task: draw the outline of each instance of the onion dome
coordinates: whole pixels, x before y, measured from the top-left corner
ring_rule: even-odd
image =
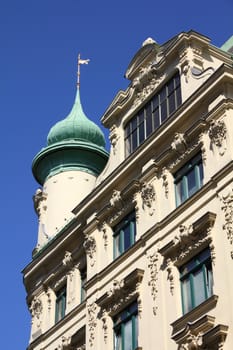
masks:
[[[78,88],[74,104],[68,116],[64,119],[58,122],[51,128],[47,137],[47,146],[38,153],[33,160],[32,167],[33,174],[38,183],[43,185],[47,178],[48,178],[62,172],[74,170],[83,171],[92,174],[97,177],[103,170],[107,162],[109,155],[105,148],[105,140],[104,135],[100,128],[85,115],[83,111],[80,99],[80,94]]]
[[[104,134],[96,124],[87,118],[83,111],[80,99],[80,94],[78,89],[77,91],[75,102],[71,111],[67,117],[64,120],[60,121],[53,126],[50,131],[47,138],[47,142],[48,146],[54,144],[58,142],[62,142],[71,140],[92,143],[101,147],[105,147],[105,141]]]

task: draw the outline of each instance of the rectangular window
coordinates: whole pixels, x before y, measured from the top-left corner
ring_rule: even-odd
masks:
[[[87,275],[86,268],[80,271],[81,283],[81,290],[80,301],[83,302],[86,298],[86,291],[85,284],[87,280]]]
[[[206,249],[198,255],[193,258],[188,262],[180,268],[180,276],[182,299],[182,305],[184,314],[191,310],[210,297],[213,293],[213,284],[212,267],[210,253],[209,249]]]
[[[125,127],[125,153],[127,157],[130,154],[148,138],[152,132],[156,130],[181,104],[181,94],[180,77],[178,72],[163,86],[157,94],[153,96],[151,100],[149,100],[127,124]]]
[[[55,321],[56,323],[61,320],[65,316],[66,304],[66,286],[65,286],[59,290],[56,294],[56,304],[55,317]]]
[[[189,161],[180,169],[174,174],[174,179],[176,195],[176,204],[177,206],[181,204],[193,194],[202,187],[203,183],[203,167],[201,153],[199,153]]]
[[[131,246],[135,243],[136,233],[136,227],[135,212],[132,212],[121,220],[113,229],[114,233],[113,235],[114,243],[114,258],[116,258],[129,248]]]
[[[115,316],[113,320],[114,324],[114,350],[135,350],[138,346],[138,316],[137,303],[135,302],[129,306],[116,316]]]

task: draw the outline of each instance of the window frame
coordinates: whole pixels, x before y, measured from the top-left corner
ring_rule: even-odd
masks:
[[[126,328],[130,323],[131,338],[130,340],[131,348],[132,350],[136,350],[138,346],[138,306],[136,301],[131,304],[123,309],[123,310],[113,317],[113,321],[114,341],[114,350],[125,350]],[[117,345],[118,339],[120,339],[120,343],[119,346]]]
[[[164,83],[160,90],[141,108],[138,111],[126,124],[124,128],[124,132],[125,154],[126,157],[133,153],[145,140],[167,120],[178,108],[182,104],[181,87],[181,81],[179,71],[177,71],[168,81]],[[173,98],[173,107],[171,110],[171,102]],[[172,89],[170,88],[171,84],[173,85]]]
[[[55,323],[59,322],[59,321],[65,317],[66,311],[67,290],[67,286],[65,285],[56,292],[56,297],[55,314]]]
[[[173,176],[174,178],[175,191],[176,205],[177,206],[181,205],[184,202],[200,189],[203,185],[204,174],[204,170],[202,156],[201,151],[200,151],[175,172]],[[195,175],[194,176],[194,180],[195,186],[191,189],[193,190],[189,190],[189,186],[188,177],[191,174]],[[179,188],[180,185],[180,190]]]
[[[113,255],[114,259],[115,259],[121,255],[126,251],[135,243],[136,239],[136,217],[135,210],[134,210],[124,217],[113,229]],[[129,245],[125,248],[125,244],[127,237],[128,239]]]
[[[181,295],[182,303],[182,310],[183,314],[185,314],[193,309],[209,298],[213,295],[213,273],[211,257],[210,251],[209,247],[207,247],[184,264],[179,268],[180,276]],[[203,300],[198,302],[195,294],[195,290],[197,282],[196,283],[194,279],[194,275],[198,272],[200,272],[202,276],[201,283],[201,287],[203,287],[204,295]],[[188,298],[185,303],[184,281],[189,281],[188,292]],[[187,296],[187,290],[186,293]]]

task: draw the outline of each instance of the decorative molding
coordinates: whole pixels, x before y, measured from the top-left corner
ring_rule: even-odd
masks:
[[[97,325],[97,305],[94,303],[87,305],[88,318],[89,336],[89,341],[90,347],[92,347],[94,343],[95,337],[95,329]]]
[[[215,326],[215,317],[206,314],[203,316],[196,319],[192,322],[187,322],[183,328],[174,333],[174,330],[172,338],[178,345],[178,350],[199,350],[203,349],[219,350],[223,349],[228,330],[228,326],[220,324]]]
[[[105,220],[102,224],[100,224],[98,228],[101,233],[102,231],[102,235],[104,243],[104,249],[106,250],[108,246],[109,241],[109,237],[110,239],[112,234],[112,230],[111,228],[106,222]]]
[[[162,182],[165,192],[165,197],[168,198],[169,190],[169,184],[168,180],[169,172],[166,167],[163,167],[161,173],[162,181],[164,182]]]
[[[105,344],[107,343],[108,333],[108,327],[107,322],[108,318],[108,314],[105,309],[103,309],[101,315],[102,325],[104,336],[104,340]]]
[[[58,347],[58,349],[65,350],[70,350],[72,349],[71,344],[72,337],[70,336],[62,336],[61,338],[61,342]]]
[[[167,259],[171,259],[174,264],[179,266],[193,256],[202,249],[207,246],[211,247],[210,248],[212,263],[215,264],[215,250],[212,241],[212,237],[211,232],[216,218],[216,214],[208,212],[191,225],[186,226],[182,224],[179,227],[179,234],[175,236],[176,237],[158,251]]]
[[[155,209],[153,206],[156,197],[155,190],[153,185],[149,183],[143,182],[141,188],[140,193],[141,191],[142,205],[142,206],[145,211],[147,208],[150,216],[154,215]]]
[[[86,252],[90,259],[90,265],[93,266],[94,266],[95,262],[96,247],[96,243],[95,239],[91,236],[85,233],[83,246]]]
[[[134,107],[138,106],[138,105],[150,95],[161,82],[161,81],[165,79],[165,74],[163,73],[158,73],[158,72],[155,66],[154,62],[150,62],[146,67],[142,67],[139,72],[139,73],[136,78],[132,81],[132,87],[135,93],[135,98],[133,104]]]
[[[66,268],[71,268],[73,266],[73,262],[72,255],[69,251],[66,251],[64,255],[64,257],[62,261],[63,266],[68,267]]]
[[[233,189],[232,187],[226,195],[219,196],[222,203],[223,204],[221,208],[224,213],[225,217],[225,222],[222,227],[224,231],[225,231],[230,244],[231,246],[233,243]],[[231,254],[231,258],[233,259],[233,249],[230,254]]]
[[[118,139],[119,141],[120,137],[118,129],[115,124],[110,128],[110,133],[109,138],[113,149],[113,153],[114,155],[116,154]]]
[[[123,202],[121,196],[121,192],[118,190],[113,190],[112,197],[110,199],[110,203],[111,207],[113,207],[119,210],[121,210],[123,206]]]
[[[187,148],[187,144],[183,133],[179,133],[177,131],[174,135],[174,138],[172,143],[171,144],[171,148],[180,155],[181,155],[186,152]]]
[[[221,156],[224,155],[225,152],[227,148],[226,145],[226,139],[227,129],[225,124],[223,120],[213,120],[215,121],[211,121],[209,128],[209,136],[212,144],[213,144],[218,148],[220,157]]]
[[[136,299],[138,303],[138,313],[140,318],[142,308],[140,296],[140,285],[143,277],[144,271],[139,269],[136,269],[126,277],[122,280],[114,280],[110,289],[103,296],[99,298],[96,302],[101,308],[111,316],[115,315],[117,313],[131,302]]]
[[[38,328],[40,328],[42,320],[41,322],[41,319],[43,310],[43,306],[41,301],[38,297],[34,297],[29,308],[30,314],[31,312],[32,320],[32,324],[33,324]]]
[[[58,280],[55,282],[53,288],[55,290],[59,290],[57,289],[61,288],[61,286],[65,284],[67,280],[67,276],[65,275],[63,276]]]
[[[33,197],[34,208],[40,220],[40,217],[43,211],[45,212],[47,209],[46,201],[47,199],[47,193],[43,192],[42,189],[38,188],[36,191],[34,196]]]
[[[151,293],[154,304],[153,309],[153,314],[156,315],[158,306],[157,306],[156,302],[158,291],[157,280],[158,282],[158,253],[156,252],[152,253],[154,254],[148,255],[149,265],[148,263],[148,268],[150,271],[150,279],[148,283],[149,287],[151,287]]]
[[[172,261],[169,257],[167,260],[167,278],[170,284],[170,289],[171,295],[174,295],[174,285],[175,287],[174,278],[174,272],[173,274],[174,264],[173,266]]]
[[[198,147],[202,146],[202,140],[199,139],[201,138],[197,138],[192,144],[189,144],[183,153],[177,153],[178,156],[174,159],[174,157],[172,157],[170,162],[167,166],[168,171],[172,171],[179,166],[179,163],[181,163],[183,159],[184,160],[197,149],[198,149]]]

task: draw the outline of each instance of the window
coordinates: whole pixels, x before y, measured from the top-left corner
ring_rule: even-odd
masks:
[[[57,322],[61,320],[65,316],[66,304],[66,286],[65,286],[59,290],[56,294],[56,305],[55,318],[55,322]]]
[[[176,204],[177,206],[184,202],[187,199],[199,189],[200,189],[203,184],[203,166],[202,162],[201,153],[199,153],[188,162],[180,169],[174,174],[175,183],[176,199]]]
[[[86,268],[80,271],[81,279],[81,290],[80,301],[82,302],[84,301],[86,297],[86,293],[85,284],[87,280],[87,275]]]
[[[113,230],[114,232],[113,236],[114,240],[114,258],[118,257],[120,255],[135,243],[136,233],[136,229],[135,212],[133,212],[128,215],[119,223],[115,226]]]
[[[180,268],[180,279],[181,285],[182,301],[183,313],[186,313],[207,299],[213,294],[213,289],[212,291],[213,284],[212,267],[210,253],[209,249],[205,249],[201,253],[190,260],[190,261]]]
[[[114,324],[114,350],[134,350],[137,348],[138,336],[138,320],[137,316],[138,312],[137,307],[137,303],[135,302],[129,306],[116,316],[115,316],[113,320]]]
[[[180,77],[178,72],[172,79],[167,82],[157,94],[153,96],[151,100],[146,103],[143,108],[139,110],[137,114],[126,124],[125,129],[125,153],[127,157],[130,154],[154,131],[181,105],[181,96]]]

